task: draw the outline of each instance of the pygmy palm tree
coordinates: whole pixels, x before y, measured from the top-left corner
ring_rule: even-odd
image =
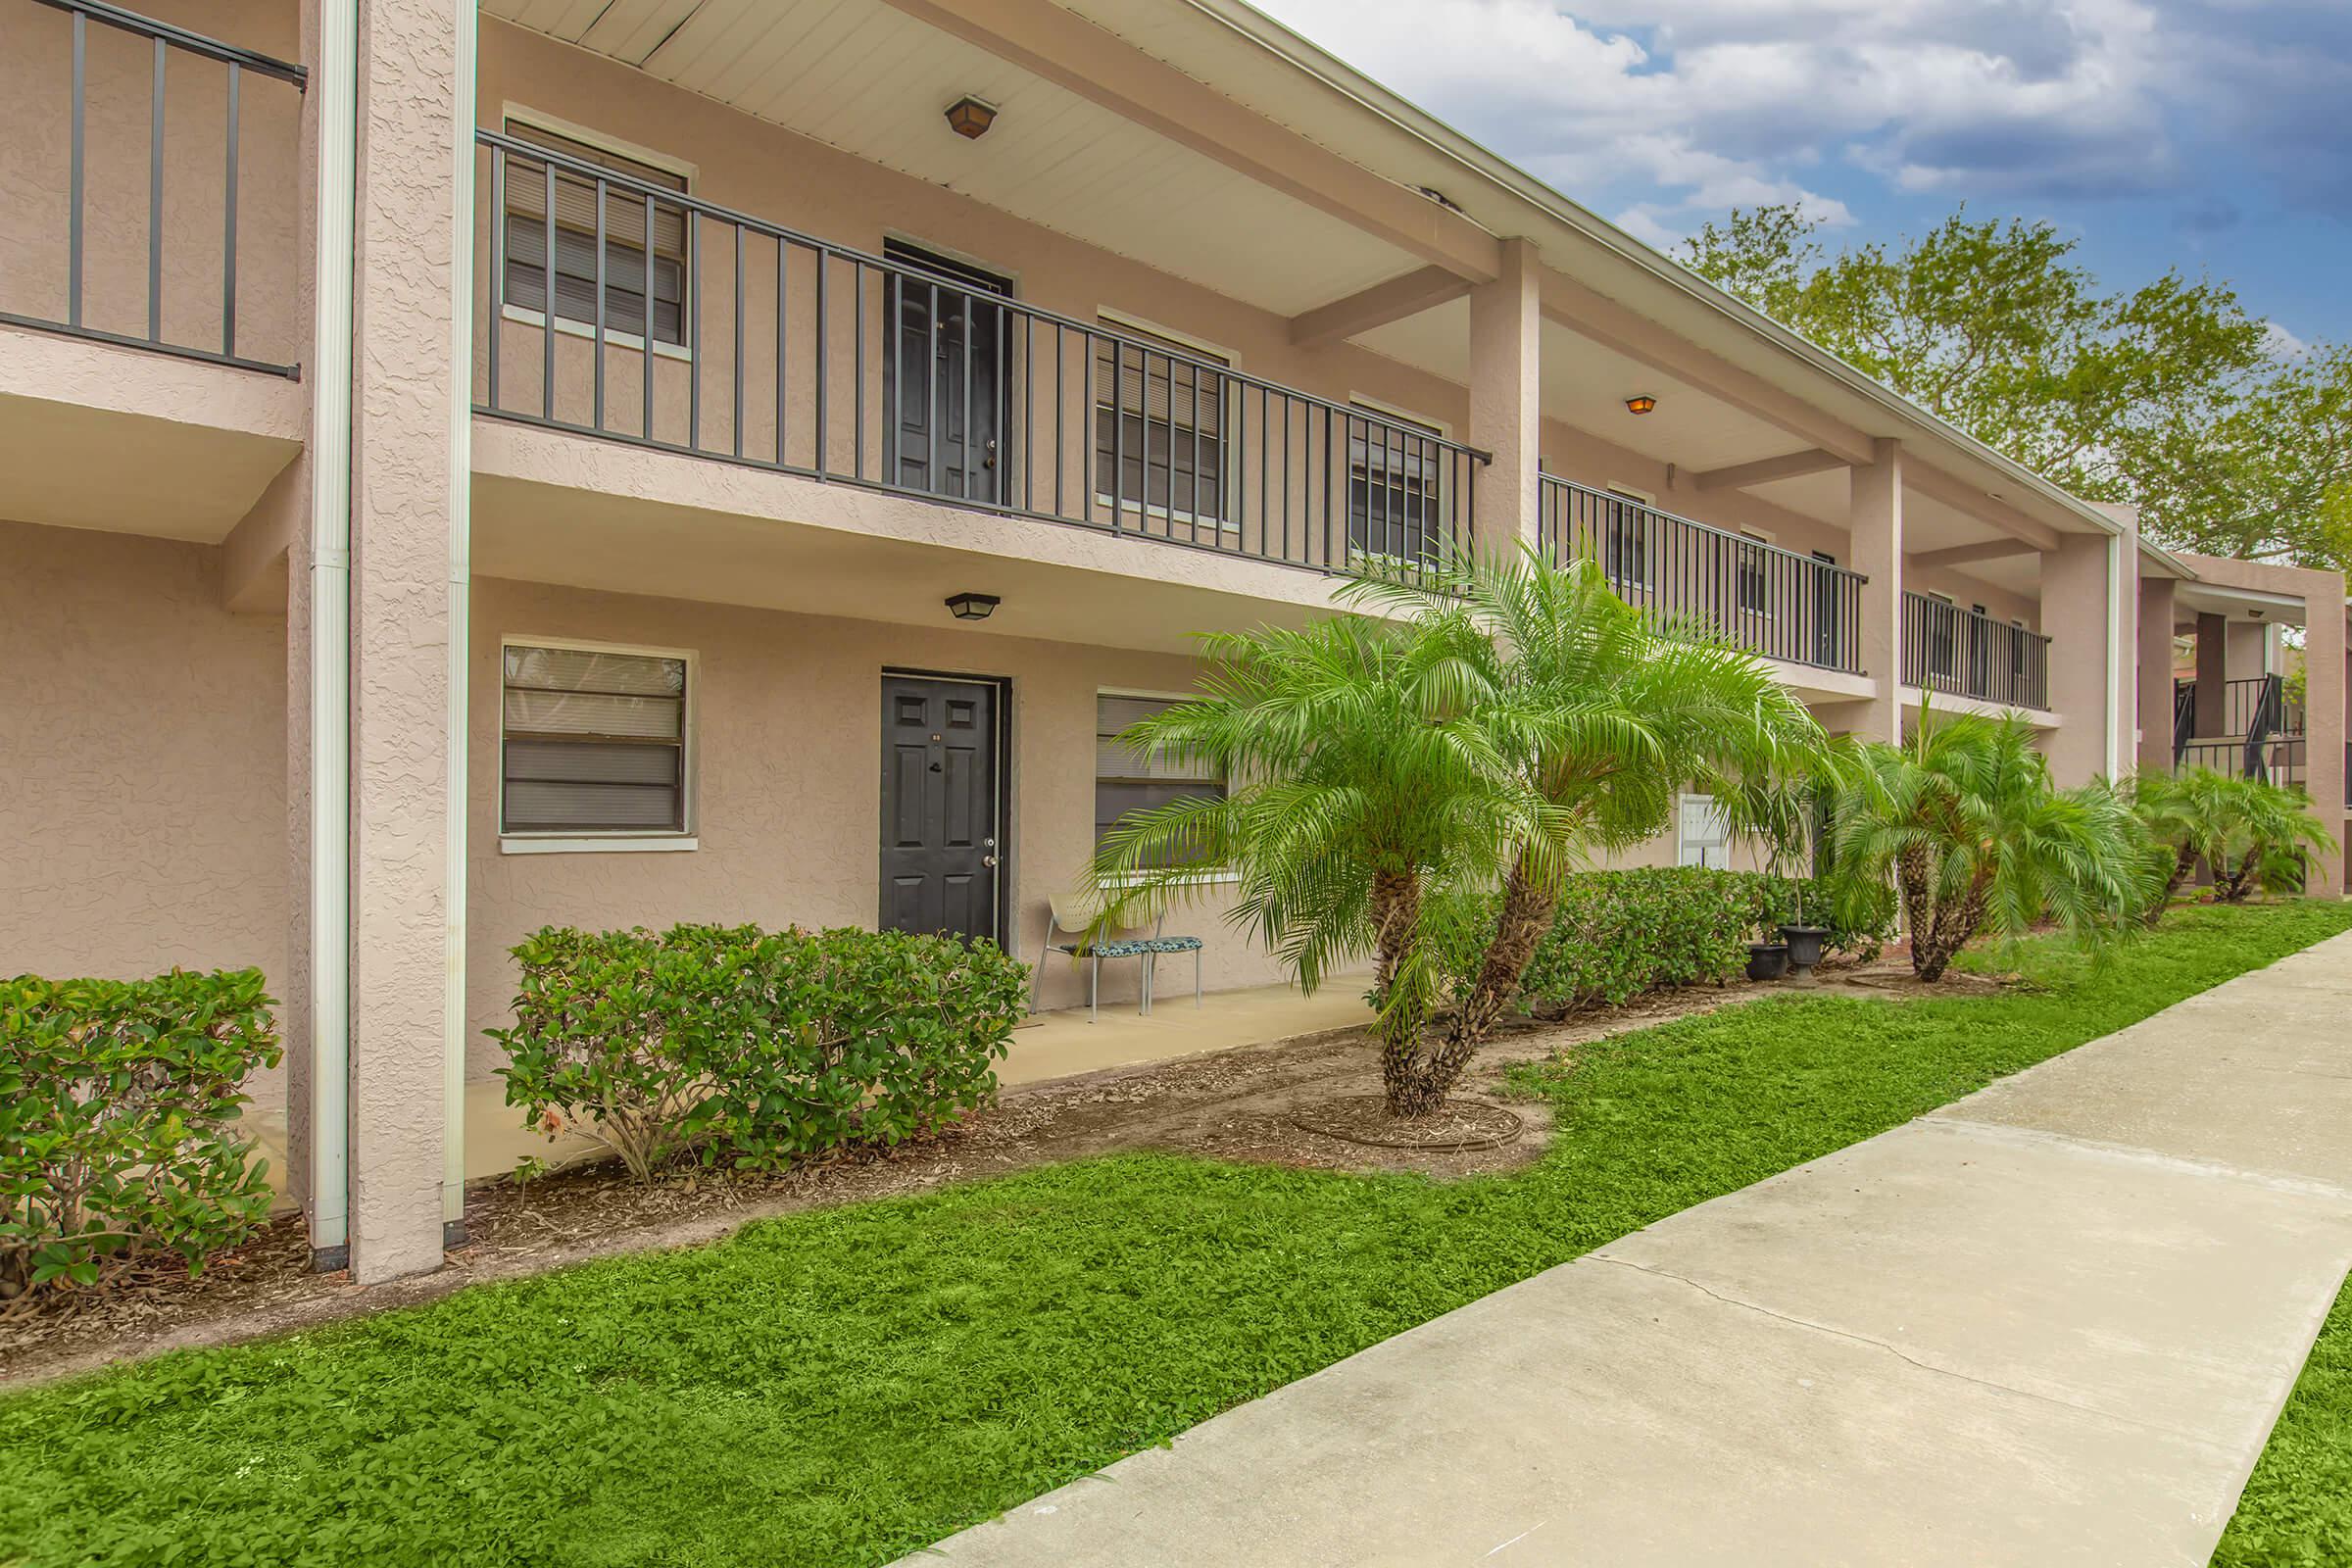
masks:
[[[1503,562],[1451,561],[1355,584],[1343,593],[1391,612],[1387,620],[1340,617],[1299,630],[1210,637],[1203,691],[1131,730],[1133,745],[1215,765],[1234,786],[1224,800],[1189,800],[1128,816],[1106,837],[1094,868],[1101,882],[1125,889],[1106,923],[1198,892],[1203,866],[1226,866],[1241,879],[1234,918],[1257,931],[1310,990],[1347,957],[1372,956],[1387,1104],[1399,1117],[1434,1112],[1505,1010],[1551,917],[1562,878],[1593,850],[1633,843],[1664,828],[1678,788],[1819,753],[1819,727],[1754,658],[1732,648],[1666,636],[1615,597],[1592,563],[1557,569],[1527,553]],[[1455,897],[1500,890],[1499,916],[1471,975],[1441,976],[1433,923]],[[1440,1028],[1437,1004],[1448,988],[1455,1003]]]
[[[2014,939],[2047,920],[2089,944],[2113,940],[2141,909],[2151,891],[2145,845],[2124,798],[2104,782],[2063,791],[2053,789],[2046,760],[2033,746],[2031,729],[2022,718],[1923,713],[1917,732],[1900,747],[1876,742],[1859,747],[1838,800],[1834,834],[1839,874],[1894,883],[1909,932],[1913,971],[1923,982],[1940,980],[1954,955],[1984,928]]]
[[[2217,783],[2202,849],[2213,875],[2216,894],[2222,902],[2240,903],[2258,889],[2279,893],[2298,891],[2303,883],[2306,852],[2332,850],[2336,841],[2311,812],[2305,792],[2254,777],[2223,777]]]

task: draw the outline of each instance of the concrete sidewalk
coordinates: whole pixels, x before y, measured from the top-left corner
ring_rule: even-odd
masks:
[[[2230,983],[1896,1130],[1686,1212],[1385,1343],[908,1559],[980,1568],[1509,1564],[2204,1564],[2352,1257],[2352,935]]]

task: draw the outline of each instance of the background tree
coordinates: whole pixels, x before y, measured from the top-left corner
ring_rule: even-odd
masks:
[[[2171,271],[2135,288],[2109,291],[2073,258],[2075,243],[2046,221],[1972,220],[1963,210],[1921,236],[1829,253],[1816,220],[1791,205],[1740,210],[1685,242],[1680,258],[1700,274],[1960,427],[2085,498],[2135,504],[2152,538],[2184,549],[2340,567],[2352,563],[2352,353],[2328,347],[2283,356],[2227,284]]]

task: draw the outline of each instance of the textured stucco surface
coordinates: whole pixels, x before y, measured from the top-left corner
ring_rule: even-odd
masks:
[[[219,550],[191,544],[0,521],[0,665],[7,691],[0,744],[0,972],[136,977],[172,967],[261,966],[280,996],[286,972],[281,619],[229,613],[219,603]]]
[[[502,1058],[479,1031],[506,1019],[515,978],[507,949],[542,923],[572,923],[597,928],[694,920],[873,926],[879,910],[881,681],[886,668],[1002,677],[1011,681],[1012,768],[1006,813],[1016,953],[1036,959],[1048,893],[1072,881],[1093,849],[1095,696],[1100,687],[1182,693],[1198,669],[1192,659],[976,634],[949,623],[917,628],[476,578],[473,604],[470,749],[469,1067],[478,1076]],[[501,637],[571,638],[691,651],[696,657],[697,838],[695,852],[504,855],[496,828]],[[1190,929],[1208,940],[1206,984],[1222,990],[1280,978],[1270,959],[1224,924],[1218,898],[1171,917],[1169,930]],[[1046,965],[1044,1006],[1082,1001],[1082,981],[1063,959]],[[1136,965],[1105,965],[1104,1002],[1134,998]]]
[[[448,598],[453,410],[464,390],[450,355],[457,20],[472,8],[448,0],[363,5],[360,34],[360,168],[354,389],[352,766],[354,903],[352,996],[352,1264],[360,1279],[385,1278],[438,1265],[442,1250],[443,1086]]]

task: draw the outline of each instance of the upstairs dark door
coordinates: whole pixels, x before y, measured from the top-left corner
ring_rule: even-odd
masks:
[[[1835,566],[1837,558],[1828,552],[1813,551],[1810,559],[1823,564],[1812,569],[1815,630],[1815,663],[1823,667],[1842,668],[1844,657],[1844,607],[1841,599],[1839,574],[1827,568]]]
[[[883,677],[880,924],[887,929],[999,939],[1001,861],[999,814],[1000,689],[995,683],[895,674]]]
[[[1011,294],[1009,280],[895,242],[886,248],[887,258],[916,270],[888,273],[890,352],[885,389],[888,471],[896,485],[931,494],[1002,505],[1009,496],[1006,480],[1010,315],[1001,302]]]

